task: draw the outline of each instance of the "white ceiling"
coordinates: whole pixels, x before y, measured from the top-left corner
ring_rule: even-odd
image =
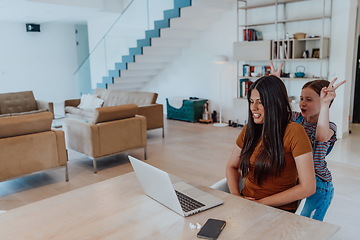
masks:
[[[54,22],[71,23],[84,24],[89,19],[104,16],[110,14],[119,14],[123,8],[123,4],[124,0],[0,0],[0,21],[28,23],[41,23]]]

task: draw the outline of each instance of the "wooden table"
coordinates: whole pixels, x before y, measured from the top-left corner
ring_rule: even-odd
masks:
[[[209,217],[225,220],[227,224],[218,239],[287,239],[326,239],[332,235],[338,230],[337,226],[321,222],[269,207],[253,202],[216,190],[205,187],[198,187],[224,200],[224,204],[209,210],[184,218],[148,197],[143,192],[133,172],[65,193],[11,210],[0,214],[0,239],[7,239],[77,239],[163,239],[197,239],[196,235],[199,230],[190,228],[189,223],[199,223],[203,225]]]

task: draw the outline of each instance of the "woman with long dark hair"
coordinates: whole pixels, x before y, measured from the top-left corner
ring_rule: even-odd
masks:
[[[312,195],[315,191],[315,178],[312,154],[312,148],[309,140],[302,126],[297,123],[291,122],[291,108],[289,104],[285,85],[278,77],[270,75],[260,78],[251,85],[248,94],[249,109],[248,124],[244,127],[237,140],[231,156],[227,164],[226,170],[227,182],[231,193],[267,205],[279,208],[288,211],[295,212],[297,207],[297,201]],[[245,178],[244,188],[240,191],[239,188],[239,178]]]

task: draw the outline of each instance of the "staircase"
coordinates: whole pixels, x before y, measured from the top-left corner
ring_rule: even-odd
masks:
[[[110,70],[107,77],[103,77],[102,82],[97,84],[97,88],[102,88],[130,90],[138,90],[164,69],[176,56],[180,54],[183,48],[190,46],[191,40],[196,38],[200,35],[201,31],[209,28],[212,24],[222,13],[230,8],[233,0],[174,0],[174,9],[164,11],[164,20],[154,21],[154,29],[145,32],[145,39],[141,39],[137,41],[137,47],[129,49],[129,54],[122,57],[122,62],[115,64],[115,70]]]

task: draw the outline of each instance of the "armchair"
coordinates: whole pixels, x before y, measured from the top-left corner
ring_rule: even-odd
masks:
[[[9,116],[13,115],[13,116],[22,114],[23,113],[35,113],[44,111],[48,111],[54,113],[53,103],[48,101],[40,100],[35,100],[34,96],[32,91],[25,91],[21,92],[1,93],[0,96],[0,115]]]
[[[67,182],[68,180],[67,155],[65,144],[64,131],[55,130],[51,130],[51,125],[53,118],[53,114],[49,112],[42,112],[24,115],[0,117],[0,181],[4,181],[10,179],[45,170],[58,167],[65,167],[65,176]]]
[[[71,118],[67,118],[63,120],[63,127],[65,134],[67,148],[81,153],[89,157],[93,160],[94,173],[97,173],[97,167],[96,160],[105,157],[118,154],[131,149],[140,148],[144,148],[144,157],[146,160],[147,129],[146,120],[145,116],[136,115],[138,108],[136,104],[128,104],[124,105],[96,108],[93,119],[89,122]]]

